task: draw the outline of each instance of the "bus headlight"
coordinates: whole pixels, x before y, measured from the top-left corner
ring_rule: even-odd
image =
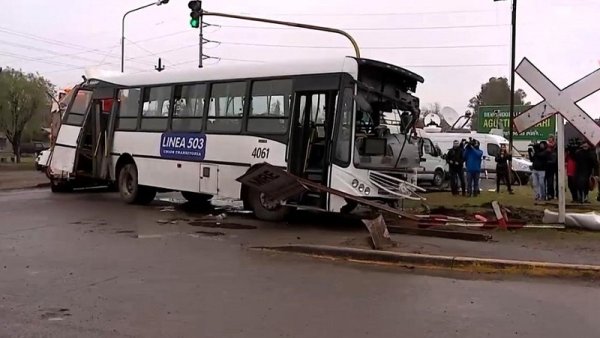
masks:
[[[356,179],[354,179],[351,184],[352,184],[352,187],[355,188],[359,185],[359,181]]]
[[[370,193],[370,188],[368,187],[366,187],[364,193],[366,194],[364,195],[369,195]]]
[[[364,186],[363,184],[360,184],[358,188],[359,192],[363,193],[361,192],[363,192],[365,187]]]

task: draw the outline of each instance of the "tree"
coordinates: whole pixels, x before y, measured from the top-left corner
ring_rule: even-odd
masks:
[[[421,108],[421,115],[424,116],[431,113],[438,114],[440,113],[441,109],[441,105],[439,102],[435,102],[435,103],[428,104],[427,106]]]
[[[4,132],[13,149],[17,162],[20,162],[20,155],[21,143],[24,131],[34,116],[49,112],[51,105],[51,100],[48,95],[54,93],[54,87],[49,81],[39,75],[30,73],[26,74],[19,70],[9,68],[3,69],[0,73],[0,131]]]
[[[477,129],[478,123],[478,117],[479,107],[490,105],[509,105],[510,101],[511,91],[510,86],[506,77],[491,77],[487,83],[482,84],[480,92],[477,95],[470,99],[468,107],[472,110],[471,129]],[[527,95],[523,89],[517,89],[515,92],[514,99],[515,105],[519,105],[530,104],[523,101]]]

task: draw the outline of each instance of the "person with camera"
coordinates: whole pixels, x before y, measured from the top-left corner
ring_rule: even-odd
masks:
[[[479,185],[480,179],[481,165],[483,156],[483,152],[479,149],[480,145],[479,141],[469,138],[469,142],[465,144],[465,149],[463,153],[466,165],[467,179],[467,192],[469,197],[478,196],[480,193]]]
[[[496,166],[496,184],[497,188],[495,192],[500,193],[500,181],[503,180],[507,186],[509,194],[513,194],[510,177],[510,172],[512,165],[512,155],[508,153],[506,144],[502,144],[499,153],[495,156]]]
[[[446,162],[448,163],[449,169],[451,187],[452,195],[459,195],[458,185],[460,181],[461,192],[464,197],[466,195],[466,191],[465,180],[463,171],[464,165],[464,158],[463,154],[465,141],[464,139],[459,144],[458,140],[454,140],[452,148],[448,150],[446,157]]]

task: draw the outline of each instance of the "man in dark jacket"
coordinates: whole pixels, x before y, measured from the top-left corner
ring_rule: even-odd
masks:
[[[590,146],[588,142],[584,142],[579,150],[575,152],[574,157],[576,165],[575,171],[576,171],[577,202],[582,203],[589,203],[588,197],[590,184],[590,180],[592,176],[598,176],[598,162],[595,151]]]
[[[509,193],[513,194],[512,188],[510,180],[510,173],[512,161],[512,155],[508,153],[506,145],[502,143],[499,153],[495,156],[496,166],[496,183],[497,187],[496,192],[499,193],[500,191],[500,181],[503,180],[507,186]]]
[[[459,195],[458,186],[459,181],[460,183],[461,191],[463,196],[467,195],[466,194],[465,180],[463,171],[464,163],[464,158],[463,153],[464,143],[459,143],[457,139],[453,143],[453,147],[449,150],[446,156],[446,161],[449,166],[450,181],[451,185],[451,190],[453,195]]]
[[[535,201],[542,201],[546,199],[545,175],[545,171],[547,166],[548,159],[547,144],[544,140],[542,142],[535,144],[530,148],[528,150],[529,157],[532,164],[532,181],[535,193]]]
[[[559,191],[557,190],[555,191],[556,178],[558,169],[558,164],[557,147],[548,147],[547,152],[547,163],[545,173],[546,195],[547,199],[551,200],[558,196],[554,193]]]

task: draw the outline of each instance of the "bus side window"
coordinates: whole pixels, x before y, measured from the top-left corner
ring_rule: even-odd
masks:
[[[242,120],[246,86],[246,82],[233,82],[231,83],[220,83],[212,85],[211,94],[209,105],[209,119],[206,128],[207,131],[211,131],[229,133],[237,133],[241,132]]]
[[[174,95],[175,105],[173,112],[172,125],[172,131],[201,131],[203,126],[203,114],[205,102],[206,88],[206,84],[197,84],[195,85],[182,85],[176,86]]]
[[[165,86],[161,87],[144,88],[143,92],[143,101],[142,116],[140,130],[145,131],[163,131],[167,130],[168,122],[168,109],[170,101],[171,90],[171,86]],[[167,110],[167,114],[164,114],[165,107]]]
[[[250,109],[248,121],[247,131],[251,133],[268,134],[282,134],[287,132],[289,122],[291,97],[292,91],[292,80],[273,80],[271,81],[257,81],[253,83]]]
[[[137,126],[138,113],[139,107],[140,96],[141,88],[132,88],[130,89],[123,89],[119,90],[118,98],[119,102],[119,108],[118,117],[117,130],[136,130]]]

